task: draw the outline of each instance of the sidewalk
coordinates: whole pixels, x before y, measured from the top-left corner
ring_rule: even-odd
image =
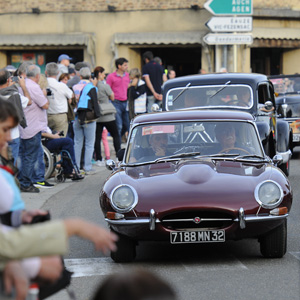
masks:
[[[53,178],[51,178],[47,180],[50,184],[51,183],[56,185],[52,188],[40,188],[40,192],[38,193],[26,193],[22,192],[21,194],[23,199],[25,203],[25,206],[27,210],[34,209],[38,209],[42,207],[46,202],[49,199],[54,195],[65,189],[70,187],[72,185],[78,183],[75,181],[71,181],[73,180],[68,179],[63,183],[56,183]],[[109,148],[110,146],[111,159],[115,160],[116,162],[115,152],[113,146],[113,144],[112,137],[108,136]],[[106,167],[100,167],[93,165],[93,169],[95,169],[96,173],[100,172]],[[102,157],[105,157],[104,151],[104,147],[103,146],[101,147],[102,151]],[[121,147],[124,148],[126,147],[126,144],[122,144]],[[95,176],[93,175],[87,175],[87,177],[90,176]]]
[[[66,181],[62,183],[56,183],[53,177],[47,180],[50,184],[54,184],[56,185],[52,188],[39,188],[41,192],[37,193],[29,193],[23,192],[21,193],[23,201],[25,202],[25,206],[27,210],[36,209],[38,209],[42,207],[46,202],[49,199],[54,195],[65,189],[70,187],[72,185],[77,183],[77,181],[73,181],[70,179],[66,179]],[[96,172],[96,174],[105,168],[106,167],[101,167],[93,166]],[[91,176],[95,176],[93,175],[88,175],[85,177]]]

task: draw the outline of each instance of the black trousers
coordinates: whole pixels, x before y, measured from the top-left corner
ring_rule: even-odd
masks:
[[[115,119],[114,121],[106,122],[97,122],[96,131],[95,148],[95,152],[96,160],[102,160],[101,151],[101,141],[103,129],[103,127],[107,127],[106,128],[110,134],[112,136],[113,140],[114,149],[116,153],[120,150],[120,139]]]

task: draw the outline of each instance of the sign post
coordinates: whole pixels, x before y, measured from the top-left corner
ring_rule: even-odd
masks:
[[[217,50],[218,45],[233,45],[233,66],[234,72],[237,72],[237,45],[245,45],[254,43],[251,33],[252,29],[252,19],[251,15],[253,14],[253,0],[209,0],[204,3],[204,8],[217,17],[213,17],[205,24],[211,31],[217,33],[210,33],[203,37],[203,41],[209,45],[215,45],[216,52],[215,69],[217,68],[217,65],[219,53]],[[237,32],[248,32],[246,34]]]
[[[253,43],[253,39],[251,34],[236,34],[232,33],[224,34],[213,33],[209,33],[203,37],[204,42],[208,44],[209,45],[228,45],[247,44],[251,44]]]
[[[204,8],[214,15],[252,15],[253,13],[253,5],[252,0],[209,0],[205,3],[204,4]]]
[[[252,31],[252,17],[213,17],[205,24],[211,31],[216,32],[248,32]]]

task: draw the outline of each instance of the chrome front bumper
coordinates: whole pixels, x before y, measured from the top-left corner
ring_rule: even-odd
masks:
[[[194,219],[177,219],[162,221],[155,217],[155,212],[152,208],[150,211],[149,218],[124,219],[114,220],[109,219],[105,218],[106,222],[111,225],[141,225],[148,224],[151,231],[155,230],[156,224],[162,224],[165,222],[190,222],[188,221],[194,222]],[[287,218],[289,214],[279,215],[281,216],[267,215],[262,216],[256,215],[245,215],[243,208],[240,208],[239,213],[239,217],[235,219],[229,219],[231,218],[226,219],[222,218],[222,219],[211,218],[209,219],[205,218],[201,219],[200,223],[201,222],[206,221],[204,222],[227,221],[235,222],[239,223],[241,229],[246,228],[246,223],[255,222],[273,221]]]

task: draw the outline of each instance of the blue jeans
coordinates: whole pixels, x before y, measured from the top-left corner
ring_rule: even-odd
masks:
[[[17,159],[19,155],[20,142],[20,138],[15,138],[17,139],[14,139],[8,142],[9,147],[10,146],[12,153],[12,155],[14,160],[14,164],[16,165]]]
[[[45,141],[44,145],[47,147],[50,152],[61,152],[59,151],[64,150],[68,151],[73,162],[75,164],[74,144],[72,139],[68,137],[65,138],[49,139]],[[63,159],[62,165],[64,170],[65,175],[66,174],[71,174],[73,170],[73,166],[69,163],[67,159]]]
[[[25,187],[29,187],[33,183],[40,181],[44,181],[44,177],[45,167],[43,157],[43,151],[41,141],[41,134],[39,131],[36,135],[29,139],[21,139],[20,144],[20,148],[19,155],[21,163],[21,167],[20,172],[18,177],[20,182],[21,186]]]
[[[116,122],[119,135],[120,139],[120,144],[121,142],[121,138],[124,133],[129,131],[129,123],[130,125],[129,118],[129,113],[127,110],[127,101],[124,101],[114,100],[113,103],[117,111],[116,116]]]
[[[74,140],[75,160],[78,167],[79,168],[80,168],[80,164],[81,154],[84,140],[85,138],[85,143],[84,166],[84,170],[89,172],[92,168],[92,160],[94,149],[95,140],[96,132],[96,122],[87,123],[82,125],[81,126],[77,118],[73,123],[74,135]]]

